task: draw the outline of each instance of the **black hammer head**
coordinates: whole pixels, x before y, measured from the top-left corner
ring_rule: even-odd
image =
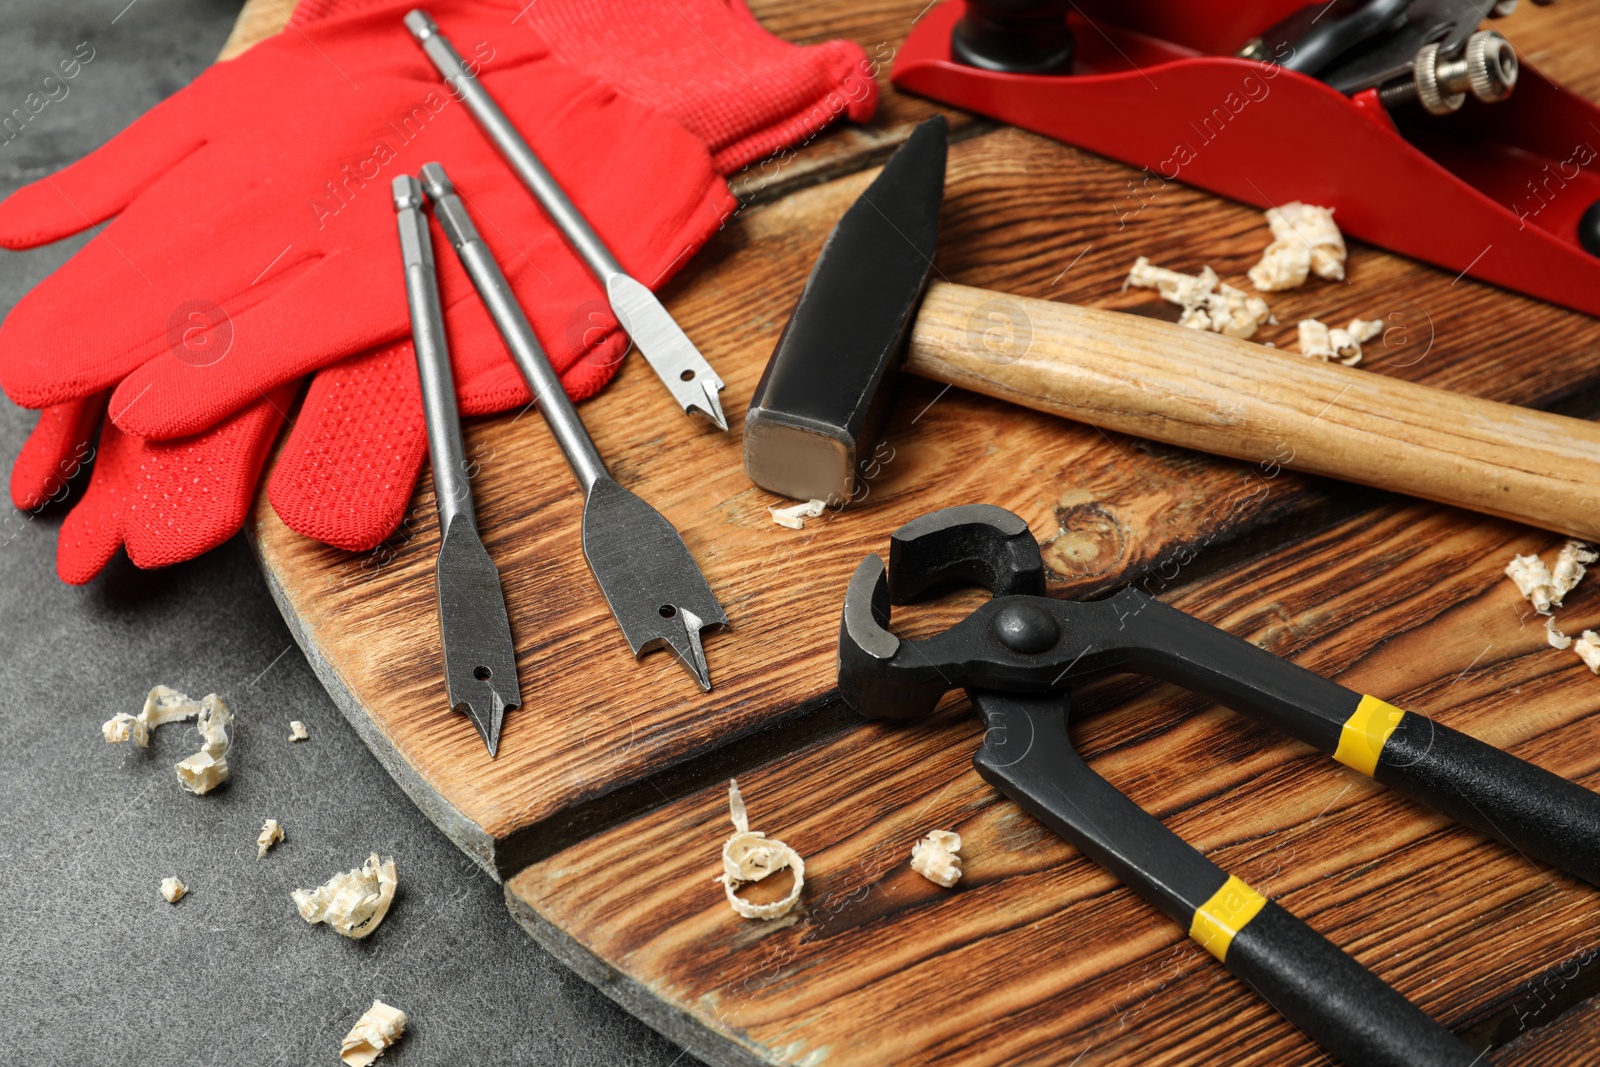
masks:
[[[756,390],[744,426],[744,468],[757,486],[794,499],[848,502],[856,493],[858,463],[868,461],[890,403],[904,348],[932,267],[946,162],[946,123],[941,115],[921,124],[834,228],[811,273]]]

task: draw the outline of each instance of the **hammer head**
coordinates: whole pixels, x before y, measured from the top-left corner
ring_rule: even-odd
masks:
[[[944,183],[947,135],[945,119],[940,115],[921,124],[833,229],[811,273],[754,394],[744,426],[744,466],[748,477],[759,487],[796,499],[845,503],[856,496],[861,465],[869,462],[893,393],[905,346],[931,270]]]

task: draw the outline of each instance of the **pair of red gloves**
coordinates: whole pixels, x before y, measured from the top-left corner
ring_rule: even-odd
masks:
[[[613,374],[627,346],[593,278],[413,42],[401,19],[420,0],[302,0],[286,30],[237,59],[217,64],[90,156],[0,202],[0,245],[29,249],[111,220],[82,250],[17,304],[0,327],[0,383],[14,402],[43,411],[11,474],[12,501],[25,512],[41,509],[92,454],[91,484],[61,525],[57,571],[66,582],[87,582],[124,544],[134,564],[152,568],[188,559],[226,540],[242,525],[268,452],[284,420],[292,424],[267,492],[276,512],[296,531],[352,551],[375,547],[401,522],[427,447],[389,192],[391,179],[436,159],[448,167],[575,400],[594,394]],[[869,118],[877,92],[861,48],[843,41],[801,49],[768,35],[738,0],[421,0],[631,275],[659,287],[721,226],[735,206],[723,175],[811,137],[836,117]],[[529,403],[528,391],[454,256],[438,257],[460,411],[490,414]],[[304,377],[312,377],[297,413],[289,419]]]

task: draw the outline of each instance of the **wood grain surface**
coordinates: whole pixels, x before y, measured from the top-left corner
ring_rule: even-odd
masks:
[[[762,925],[735,917],[706,863],[730,831],[721,782],[534,864],[507,883],[507,901],[532,934],[663,1031],[716,1063],[827,1063],[1316,1064],[1326,1059],[1167,920],[987,786],[969,766],[983,731],[960,699],[927,724],[870,724],[739,774],[752,826],[789,843],[807,859],[804,905],[785,920]],[[1222,866],[1282,903],[1458,1032],[1483,1045],[1553,1020],[1575,995],[1599,990],[1600,892],[1451,822],[1259,724],[1168,685],[1113,677],[1082,686],[1075,695],[1075,742],[1096,770]],[[1414,504],[1376,509],[1179,590],[1169,602],[1361,691],[1378,693],[1589,786],[1600,785],[1600,682],[1573,655],[1547,646],[1542,625],[1499,572],[1513,551],[1553,550],[1558,541],[1523,528]],[[967,873],[954,891],[939,889],[908,869],[910,845],[936,827],[961,833]],[[1561,613],[1570,626],[1600,620],[1600,586],[1583,589]]]
[[[1513,552],[1556,545],[1545,533],[1253,463],[1219,459],[1086,426],[909,378],[864,498],[795,532],[777,528],[738,466],[743,408],[826,233],[916,121],[940,109],[887,87],[879,117],[863,129],[835,130],[731,180],[746,207],[662,296],[726,381],[731,434],[707,435],[671,407],[637,358],[582,413],[615,474],[679,527],[733,621],[706,644],[716,690],[702,697],[664,654],[634,663],[590,579],[577,544],[579,497],[541,421],[508,416],[466,423],[480,522],[504,578],[524,691],[494,762],[445,700],[430,570],[437,543],[427,472],[400,533],[371,554],[346,554],[297,537],[259,500],[248,531],[290,627],[342,710],[413,799],[507,888],[508,903],[531,932],[638,1014],[712,1063],[1204,1063],[1313,1064],[1325,1059],[1178,932],[982,783],[968,764],[981,730],[956,700],[932,724],[895,730],[857,721],[836,701],[831,671],[844,581],[897,524],[933,508],[982,500],[1015,509],[1042,539],[1054,595],[1093,595],[1128,581],[1356,688],[1368,688],[1595,787],[1600,683],[1571,654],[1552,650],[1498,571]],[[1083,688],[1076,739],[1100,771],[1225,866],[1254,882],[1504,1063],[1582,1063],[1600,1058],[1592,1027],[1568,1026],[1595,992],[1597,895],[1247,722],[1169,688],[1117,678]],[[1172,319],[1177,310],[1119,285],[1135,256],[1188,272],[1208,263],[1236,285],[1271,237],[1257,212],[1045,140],[952,113],[956,123],[935,277],[1014,294]],[[1364,369],[1470,396],[1589,413],[1600,373],[1595,320],[1355,245],[1346,284],[1317,283],[1270,298],[1278,320],[1259,339],[1289,346],[1297,319],[1383,318],[1392,325]],[[710,881],[727,827],[723,781],[732,772],[745,784],[755,826],[787,840],[809,858],[803,911],[770,927],[737,920]],[[1600,3],[1565,0],[1499,21],[1521,52],[1579,91],[1600,98]],[[924,3],[764,0],[751,6],[768,28],[798,42],[849,35],[876,58],[892,56]],[[935,826],[959,827],[969,842],[968,879],[947,894],[907,870],[909,843]],[[234,44],[281,26],[288,0],[250,0]],[[1561,619],[1569,631],[1600,623],[1600,585],[1580,590]],[[960,604],[911,617],[912,632],[956,618]]]

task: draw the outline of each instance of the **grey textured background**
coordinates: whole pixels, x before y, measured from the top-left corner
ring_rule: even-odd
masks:
[[[241,539],[188,565],[142,573],[120,557],[87,588],[67,588],[53,574],[60,510],[29,517],[6,506],[0,524],[0,976],[0,1061],[9,1064],[337,1064],[338,1039],[376,996],[409,1012],[412,1030],[383,1063],[686,1065],[694,1062],[549,957],[509,918],[498,888],[420,815],[345,724],[292,642]],[[199,72],[220,50],[239,0],[5,0],[0,5],[0,113],[9,113],[83,40],[97,52],[63,98],[46,106],[17,139],[0,146],[0,195],[86,153]],[[103,743],[99,724],[117,711],[137,712],[149,687],[159,681],[198,696],[214,689],[235,709],[232,783],[214,795],[196,798],[180,790],[171,765],[199,747],[192,726],[165,726],[146,750]],[[401,891],[385,925],[364,943],[301,922],[288,894],[360,863],[371,850],[396,856]],[[6,310],[81,244],[75,240],[25,254],[0,252],[0,310]],[[0,460],[8,469],[36,416],[0,400]],[[261,861],[253,840],[267,816],[281,821],[287,840]],[[158,896],[159,881],[172,873],[188,882],[191,894],[174,908]],[[295,717],[308,723],[312,739],[291,746],[286,725]]]

